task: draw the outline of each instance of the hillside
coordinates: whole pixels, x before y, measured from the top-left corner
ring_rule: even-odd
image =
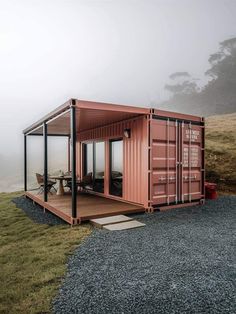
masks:
[[[216,182],[221,190],[227,191],[236,192],[236,113],[231,114],[219,115],[208,117],[206,120],[206,167],[207,171],[206,175],[208,180],[212,182]]]

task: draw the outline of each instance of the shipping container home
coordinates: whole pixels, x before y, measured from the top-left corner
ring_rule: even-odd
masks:
[[[200,117],[154,109],[101,103],[72,99],[67,102],[24,130],[24,187],[26,196],[71,224],[76,224],[92,218],[113,215],[122,213],[145,212],[151,212],[156,209],[160,210],[164,209],[204,203],[204,119]],[[46,187],[51,179],[48,173],[48,137],[55,136],[63,136],[68,139],[68,170],[70,180],[67,188],[63,188],[62,183],[66,184],[66,177],[61,177],[57,193],[50,194],[45,188],[42,194],[29,189],[27,179],[28,172],[27,161],[27,136],[42,136],[44,140],[44,167],[43,182]]]

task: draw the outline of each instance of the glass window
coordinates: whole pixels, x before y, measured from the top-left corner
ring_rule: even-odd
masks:
[[[95,148],[95,171],[94,190],[101,193],[105,192],[104,191],[104,180],[105,162],[105,143],[103,142],[96,142],[95,144],[94,142]]]
[[[105,146],[104,142],[98,142],[96,143],[95,144],[95,161],[96,177],[102,174],[104,177],[105,161]]]
[[[123,175],[123,140],[116,140],[110,142],[110,166],[111,170],[110,177],[110,194],[118,196],[122,196]]]
[[[87,143],[89,144],[84,144],[85,161],[84,170],[85,168],[84,175],[90,174],[88,173],[93,173],[93,143]]]

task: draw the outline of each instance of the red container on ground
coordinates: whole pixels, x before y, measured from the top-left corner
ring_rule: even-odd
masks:
[[[217,199],[217,190],[216,192],[217,185],[215,183],[205,182],[205,195],[206,199]]]

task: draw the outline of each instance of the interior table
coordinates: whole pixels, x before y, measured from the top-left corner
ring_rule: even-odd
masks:
[[[55,194],[60,195],[64,195],[65,191],[64,190],[63,181],[66,180],[70,180],[73,178],[70,176],[51,176],[48,178],[53,179],[58,181],[58,186],[57,193]]]

